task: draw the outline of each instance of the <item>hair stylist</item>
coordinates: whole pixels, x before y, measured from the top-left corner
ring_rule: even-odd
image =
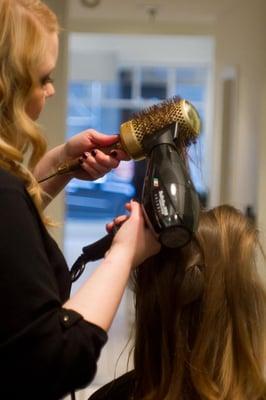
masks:
[[[47,221],[43,213],[44,207],[68,182],[73,177],[92,180],[98,178],[119,164],[119,160],[127,156],[121,151],[117,151],[117,158],[109,156],[93,148],[109,145],[117,140],[117,136],[107,136],[91,130],[76,135],[66,143],[46,153],[46,143],[36,122],[48,98],[55,93],[50,74],[56,66],[58,50],[58,22],[53,12],[39,0],[1,0],[0,5],[0,294],[1,312],[0,335],[0,399],[58,399],[73,391],[86,385],[92,380],[96,370],[96,364],[101,348],[107,340],[106,332],[110,326],[132,269],[157,252],[160,247],[144,224],[143,217],[138,203],[132,201],[128,207],[130,216],[116,235],[106,257],[92,275],[73,297],[69,299],[71,282],[69,271],[63,256],[46,229]],[[80,171],[71,175],[55,177],[39,186],[37,181],[46,176],[63,160],[70,160],[81,156],[82,163]]]

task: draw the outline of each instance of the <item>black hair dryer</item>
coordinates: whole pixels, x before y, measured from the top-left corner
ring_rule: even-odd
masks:
[[[151,135],[147,135],[144,139],[142,144],[147,155],[148,162],[143,187],[141,204],[147,223],[155,235],[162,244],[167,247],[174,248],[183,246],[189,242],[198,225],[199,211],[200,209],[198,196],[185,166],[180,157],[175,143],[178,133],[178,124],[177,122]],[[97,260],[104,257],[105,252],[110,248],[115,231],[105,236],[99,240],[83,248],[83,252],[74,263],[71,269],[71,276],[72,282],[76,281],[82,273],[87,262]]]
[[[164,246],[174,248],[183,246],[189,242],[198,225],[199,212],[200,208],[198,195],[190,178],[183,161],[182,161],[175,143],[178,133],[178,123],[176,123],[143,140],[143,144],[145,151],[149,154],[142,194],[141,204],[146,218],[147,223],[155,235]]]
[[[147,223],[157,238],[164,246],[174,248],[186,245],[191,239],[192,235],[197,230],[200,206],[198,195],[191,180],[186,167],[179,154],[175,143],[178,133],[178,122],[166,128],[165,128],[152,137],[147,136],[143,142],[144,149],[149,154],[142,194],[141,205],[146,218]]]

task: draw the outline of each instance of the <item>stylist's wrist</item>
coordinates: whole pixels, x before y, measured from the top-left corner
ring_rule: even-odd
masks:
[[[125,245],[116,242],[111,245],[110,249],[106,252],[105,257],[104,257],[106,262],[114,263],[118,265],[120,269],[122,264],[124,269],[125,268],[131,270],[134,266],[134,256]]]
[[[61,164],[67,160],[71,159],[71,156],[67,153],[69,153],[69,151],[68,147],[67,142],[59,146],[58,147],[58,164]]]

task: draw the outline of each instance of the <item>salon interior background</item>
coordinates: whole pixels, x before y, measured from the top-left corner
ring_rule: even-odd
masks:
[[[45,0],[58,14],[62,24],[66,29],[61,36],[61,51],[56,76],[57,95],[47,109],[42,121],[47,128],[50,146],[64,141],[66,129],[68,62],[68,37],[71,32],[129,35],[162,35],[166,38],[169,36],[210,38],[214,41],[212,95],[210,105],[210,132],[211,138],[207,152],[209,163],[209,206],[224,202],[230,202],[243,209],[249,204],[254,208],[259,226],[264,230],[266,226],[266,190],[265,186],[266,170],[266,118],[266,93],[265,89],[266,65],[266,27],[265,23],[266,5],[265,0],[222,0],[193,0],[186,2],[179,0],[114,0],[88,1],[88,3],[100,3],[94,7],[84,7],[80,0]],[[64,199],[61,196],[49,211],[58,219],[64,219]],[[63,244],[63,229],[56,232],[59,243]],[[172,47],[172,53],[176,55],[176,48]],[[144,52],[149,55],[149,48],[145,48]]]

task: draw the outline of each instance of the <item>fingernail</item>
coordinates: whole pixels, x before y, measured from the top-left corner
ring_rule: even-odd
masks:
[[[92,156],[95,157],[97,153],[96,154],[96,150],[92,150],[91,153]]]
[[[111,151],[110,154],[111,157],[116,158],[117,156],[117,152],[115,151]]]
[[[82,157],[85,161],[88,157],[89,156],[85,153],[84,154],[83,152]]]
[[[78,160],[79,164],[83,164],[84,160],[83,156],[82,158],[81,156]]]

